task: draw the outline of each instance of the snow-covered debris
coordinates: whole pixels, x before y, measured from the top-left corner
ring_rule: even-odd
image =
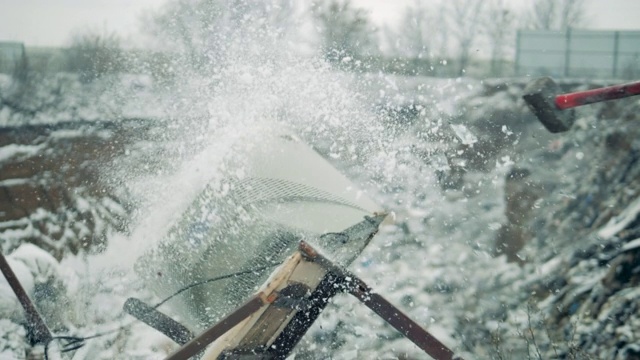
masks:
[[[46,283],[54,280],[60,277],[59,265],[53,256],[35,245],[26,243],[21,245],[14,251],[10,254],[9,259],[21,262],[30,270],[34,283]]]
[[[465,126],[461,124],[452,124],[451,126],[455,133],[458,138],[459,138],[463,145],[467,145],[471,146],[478,141],[477,137]]]
[[[121,118],[128,119],[135,118],[158,119],[165,117],[170,110],[172,95],[163,92],[161,87],[155,86],[150,78],[144,75],[129,75],[125,74],[102,78],[89,83],[82,83],[76,74],[59,73],[57,74],[42,74],[41,77],[24,84],[15,82],[9,77],[6,86],[0,87],[0,127],[34,124],[55,124],[73,121],[110,121]]]
[[[42,148],[42,145],[30,145],[12,144],[0,147],[0,163],[13,158],[18,157],[22,158],[36,155]]]
[[[29,345],[27,341],[25,328],[21,325],[14,322],[7,318],[0,318],[0,360],[11,360],[24,359]]]
[[[604,239],[608,239],[615,235],[624,229],[638,219],[640,215],[640,197],[634,201],[623,211],[619,215],[612,218],[603,228],[598,231],[598,236]]]

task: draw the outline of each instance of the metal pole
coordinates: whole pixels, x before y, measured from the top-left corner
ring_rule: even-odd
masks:
[[[571,45],[571,28],[567,28],[566,33],[566,38],[565,47],[566,45],[565,54],[565,64],[564,75],[565,77],[569,77],[570,73],[570,57],[571,53],[570,49]]]
[[[360,279],[355,279],[361,283],[352,289],[350,293],[392,326],[426,353],[437,360],[445,360],[462,359],[454,356],[456,354],[431,334],[380,295],[372,292],[370,288],[363,283]]]
[[[1,251],[0,254],[0,269],[12,289],[17,297],[25,312],[25,316],[27,321],[27,333],[31,345],[42,344],[49,342],[52,338],[51,333],[18,279]]]
[[[515,74],[516,76],[520,75],[520,67],[519,60],[520,62],[521,42],[521,30],[517,30],[516,39],[516,44],[515,65]]]
[[[371,288],[362,280],[342,267],[336,265],[319,253],[307,243],[302,240],[299,245],[299,249],[303,256],[311,261],[315,262],[323,267],[330,272],[342,278],[336,285],[342,288],[350,293],[387,322],[426,353],[430,356],[437,360],[444,360],[463,359],[455,356],[454,352],[396,307],[378,294],[373,292]]]
[[[613,79],[617,77],[618,66],[619,46],[619,35],[620,35],[619,31],[615,31],[614,34],[614,39],[613,60],[613,67],[612,71]]]

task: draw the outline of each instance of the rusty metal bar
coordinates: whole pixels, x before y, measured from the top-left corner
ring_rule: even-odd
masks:
[[[380,295],[370,291],[372,290],[362,283],[358,286],[353,288],[350,293],[387,322],[426,353],[437,360],[450,360],[454,359],[454,353],[437,339],[427,331]]]
[[[52,339],[51,333],[18,279],[0,250],[0,269],[18,299],[24,310],[27,323],[27,333],[31,345],[40,344],[45,344]]]
[[[336,283],[343,291],[347,291],[357,298],[363,303],[415,344],[426,353],[437,360],[443,360],[462,359],[458,357],[445,345],[396,307],[380,295],[373,292],[371,288],[359,278],[345,269],[334,264],[315,250],[312,246],[302,240],[299,245],[299,249],[303,256],[308,259],[317,263],[340,278]]]
[[[220,321],[167,357],[165,360],[186,360],[199,353],[216,340],[237,325],[260,309],[267,301],[261,292],[254,296],[244,304]]]

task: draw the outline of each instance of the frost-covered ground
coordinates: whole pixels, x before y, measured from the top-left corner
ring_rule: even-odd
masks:
[[[335,72],[320,62],[276,58],[258,63],[237,64],[213,79],[198,79],[166,89],[146,77],[128,76],[83,85],[67,74],[52,78],[31,102],[5,104],[0,110],[0,121],[8,130],[28,124],[56,123],[60,127],[26,143],[4,144],[0,148],[0,166],[35,157],[48,157],[67,148],[60,134],[106,139],[96,152],[115,152],[98,165],[100,174],[91,181],[108,185],[93,193],[84,182],[74,183],[60,213],[50,208],[44,221],[29,214],[23,224],[1,222],[2,248],[23,271],[24,281],[45,285],[49,292],[37,298],[56,335],[86,336],[107,332],[73,353],[72,359],[162,358],[172,346],[166,338],[121,312],[126,297],[135,296],[154,304],[157,300],[143,288],[130,268],[138,256],[151,247],[208,181],[215,177],[221,160],[245,141],[254,128],[271,123],[285,123],[397,217],[396,225],[385,228],[352,266],[352,270],[445,343],[468,358],[638,358],[639,354],[638,263],[640,168],[638,161],[640,103],[633,99],[581,108],[576,126],[570,132],[551,136],[529,113],[519,97],[527,79],[438,79],[370,74],[358,75]],[[418,349],[349,296],[337,296],[302,341],[295,358],[425,358]],[[64,234],[78,237],[96,227],[72,227],[116,213],[124,225],[101,226],[107,246],[74,249],[49,258],[32,249],[21,250],[48,264],[45,271],[14,252],[21,241],[38,243],[36,234]],[[21,359],[28,350],[15,302],[0,309],[0,359]],[[95,158],[84,158],[71,172],[95,168]],[[2,78],[3,98],[16,89],[9,78]],[[50,177],[30,174],[32,180],[46,187]],[[0,283],[0,297],[11,298],[6,285]],[[578,81],[564,84],[568,88],[587,86]],[[82,120],[83,132],[68,124]],[[144,127],[134,127],[135,119],[146,121]],[[104,199],[111,199],[114,207],[104,206]],[[33,230],[59,225],[62,229]],[[43,174],[57,172],[45,166]],[[67,228],[58,222],[68,220]]]

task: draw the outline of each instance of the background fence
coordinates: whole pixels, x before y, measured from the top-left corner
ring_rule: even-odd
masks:
[[[623,78],[628,79],[640,77],[640,31],[599,31],[570,29],[566,31],[521,30],[517,33],[515,68],[516,75],[548,75],[556,77],[588,77],[611,78]]]

